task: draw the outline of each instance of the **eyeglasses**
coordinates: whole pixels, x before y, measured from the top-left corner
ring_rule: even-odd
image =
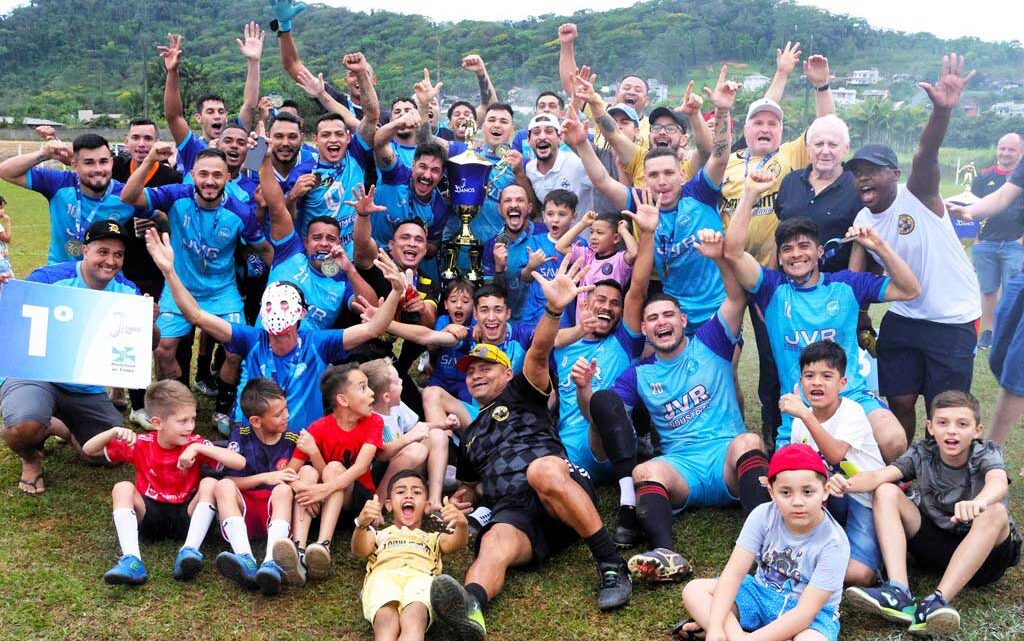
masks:
[[[662,133],[660,132],[674,133],[681,132],[682,128],[677,125],[663,125],[658,124],[650,126],[650,131],[653,133]]]

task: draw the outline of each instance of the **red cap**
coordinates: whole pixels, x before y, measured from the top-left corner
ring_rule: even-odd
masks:
[[[808,470],[828,477],[828,473],[822,458],[816,451],[806,444],[797,443],[788,445],[776,451],[769,464],[768,476],[769,482],[783,471]]]
[[[715,115],[715,114],[714,110],[712,110],[702,116],[704,121],[707,122],[711,120]]]

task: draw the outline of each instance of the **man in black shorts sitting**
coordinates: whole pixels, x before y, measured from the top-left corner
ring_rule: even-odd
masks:
[[[457,476],[464,483],[452,499],[462,510],[474,503],[489,506],[493,514],[478,539],[477,557],[467,572],[465,589],[446,574],[434,579],[430,600],[436,617],[451,627],[459,640],[479,640],[485,636],[482,612],[501,589],[508,567],[540,562],[583,537],[597,562],[600,579],[598,608],[605,611],[626,605],[633,591],[624,560],[618,554],[594,504],[594,491],[587,472],[571,464],[557,434],[547,400],[553,389],[547,365],[563,308],[574,303],[579,292],[589,289],[576,286],[583,270],[580,262],[570,265],[567,257],[552,280],[534,274],[547,299],[545,313],[537,325],[532,344],[526,354],[522,374],[513,375],[507,355],[492,344],[478,344],[457,366],[467,372],[467,388],[481,408],[478,417],[461,432]]]

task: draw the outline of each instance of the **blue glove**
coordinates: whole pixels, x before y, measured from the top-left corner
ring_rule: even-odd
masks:
[[[291,20],[296,16],[307,8],[305,3],[292,0],[269,0],[271,8],[278,23],[278,31],[291,31]]]

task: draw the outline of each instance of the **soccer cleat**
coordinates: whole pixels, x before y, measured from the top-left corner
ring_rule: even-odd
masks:
[[[283,570],[275,561],[271,560],[263,563],[256,572],[255,579],[257,585],[264,596],[271,596],[275,595],[280,591],[283,575]]]
[[[225,437],[231,436],[231,419],[225,414],[217,412],[214,412],[212,416],[212,422],[220,434]]]
[[[992,347],[993,339],[993,332],[990,330],[984,330],[981,334],[978,341],[977,346],[978,349],[987,350]]]
[[[132,411],[129,416],[129,420],[144,428],[145,430],[152,431],[156,429],[154,425],[150,422],[150,418],[145,408],[140,408]]]
[[[442,574],[433,579],[430,590],[431,607],[436,617],[451,630],[454,636],[444,636],[459,641],[483,641],[487,635],[483,614],[475,598],[468,594],[461,584],[449,575]]]
[[[236,554],[224,551],[215,558],[215,567],[222,575],[246,589],[257,589],[256,579],[257,565],[251,554]]]
[[[173,570],[173,578],[177,580],[184,581],[190,580],[201,570],[204,558],[201,552],[195,548],[189,547],[184,547],[179,550],[177,555]]]
[[[199,380],[197,379],[192,388],[197,392],[208,397],[217,397],[217,389],[216,384],[203,380]]]
[[[273,560],[280,568],[284,576],[284,582],[289,585],[298,586],[304,586],[306,582],[306,569],[296,544],[291,539],[278,539],[274,544],[272,552]]]
[[[328,577],[332,562],[329,547],[330,541],[320,541],[307,547],[305,556],[309,579],[314,580],[322,580]]]
[[[912,635],[938,638],[952,636],[960,630],[960,616],[956,609],[950,606],[937,591],[924,599],[917,607],[908,630]]]
[[[907,625],[913,623],[916,604],[913,596],[901,588],[888,584],[875,588],[850,587],[845,590],[845,595],[851,606],[862,611],[877,614],[890,621]]]
[[[691,574],[691,568],[687,559],[680,554],[665,548],[657,548],[650,551],[633,556],[628,562],[628,569],[634,580],[642,582],[679,582]]]
[[[639,527],[636,516],[636,510],[635,506],[620,505],[615,528],[611,538],[617,547],[622,548],[632,548],[639,544],[643,538],[643,534]]]
[[[123,555],[113,567],[104,574],[103,579],[105,583],[112,585],[118,585],[122,584],[131,585],[140,585],[146,582],[147,578],[147,574],[141,559],[133,555]]]
[[[599,563],[598,572],[600,579],[600,583],[598,595],[598,607],[602,612],[625,606],[630,600],[632,592],[632,584],[626,564],[620,561],[619,563]]]

